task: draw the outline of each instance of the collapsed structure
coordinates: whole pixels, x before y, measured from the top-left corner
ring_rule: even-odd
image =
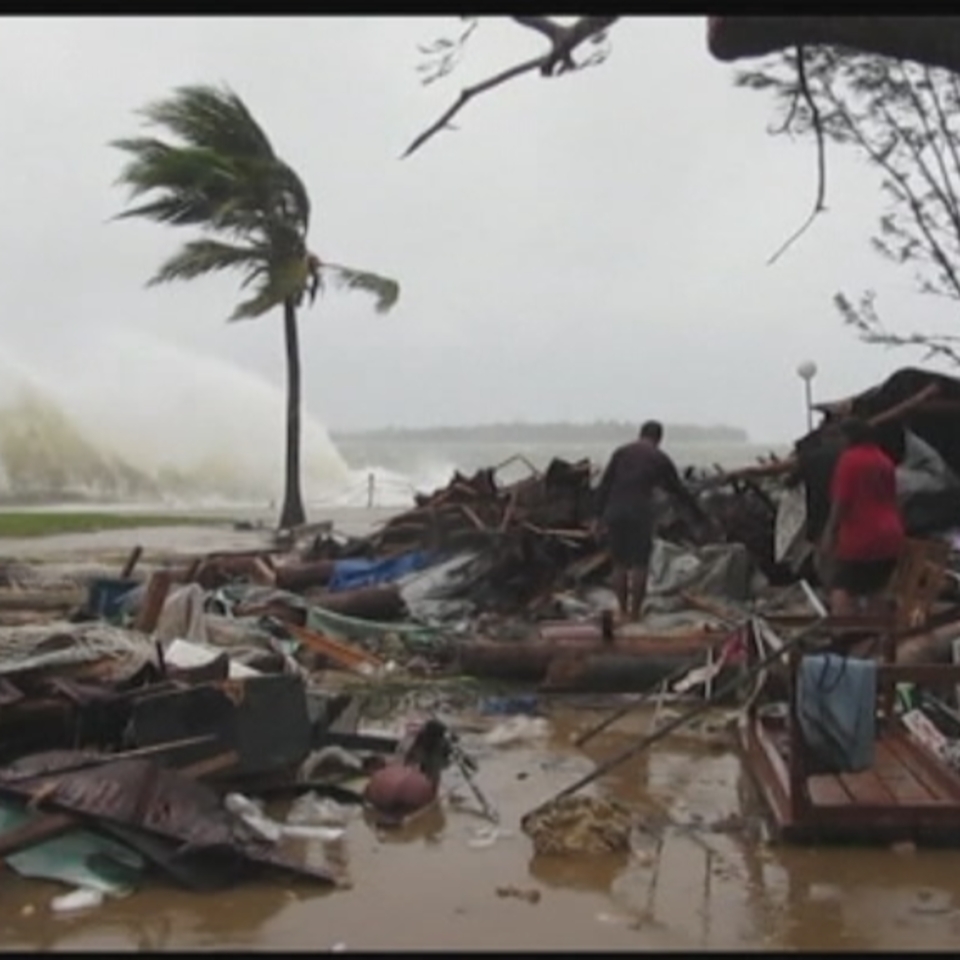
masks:
[[[304,863],[284,847],[285,836],[337,837],[346,807],[376,806],[377,791],[365,795],[357,784],[389,764],[414,767],[427,800],[445,767],[458,763],[472,785],[470,761],[449,729],[434,724],[426,741],[360,730],[360,719],[396,710],[411,694],[448,708],[465,689],[457,676],[535,684],[541,697],[579,691],[637,691],[687,675],[676,690],[707,690],[744,670],[760,616],[768,623],[804,623],[818,612],[810,554],[837,451],[832,425],[851,412],[875,422],[898,465],[898,480],[911,535],[936,538],[950,555],[960,524],[960,381],[905,369],[862,395],[822,406],[823,424],[797,442],[792,455],[732,471],[687,470],[685,480],[724,537],[709,544],[668,501],[662,505],[650,568],[649,612],[643,623],[610,635],[599,614],[610,605],[607,553],[592,533],[594,470],[589,461],[557,461],[512,483],[501,482],[504,465],[453,479],[363,538],[320,533],[300,545],[190,558],[137,577],[138,550],[120,573],[46,591],[23,565],[7,564],[0,604],[0,857],[31,875],[71,877],[110,895],[119,884],[63,855],[54,865],[37,852],[63,835],[126,864],[128,878],[152,864],[176,882],[199,888],[219,887],[266,868],[335,884],[342,878],[334,862]],[[293,820],[277,822],[249,797],[308,796]],[[936,629],[941,647],[957,634],[949,617]],[[24,624],[16,606],[47,607]],[[340,805],[339,826],[330,824],[331,805]]]

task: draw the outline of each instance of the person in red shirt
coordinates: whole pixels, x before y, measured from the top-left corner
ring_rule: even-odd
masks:
[[[897,497],[895,465],[892,460],[876,442],[872,428],[862,420],[852,418],[840,425],[847,444],[834,469],[830,492],[831,509],[821,544],[822,553],[833,562],[830,605],[834,615],[855,615],[861,605],[866,607],[864,612],[878,615],[884,612],[883,592],[895,569],[905,538],[905,531]]]

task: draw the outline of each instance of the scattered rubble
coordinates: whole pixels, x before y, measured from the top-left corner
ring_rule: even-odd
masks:
[[[801,625],[817,615],[816,572],[809,561],[833,456],[830,424],[850,411],[875,419],[896,456],[910,532],[960,546],[960,382],[904,370],[878,389],[824,409],[825,425],[799,441],[793,456],[734,471],[687,471],[685,479],[723,538],[711,544],[666,502],[658,521],[644,621],[611,632],[602,615],[613,606],[607,554],[592,532],[594,471],[589,461],[557,461],[512,483],[500,481],[505,465],[454,479],[364,537],[339,537],[328,524],[289,533],[261,550],[212,554],[152,568],[138,548],[117,572],[93,566],[77,577],[16,562],[0,563],[0,857],[20,874],[56,879],[76,889],[50,905],[55,910],[85,909],[133,890],[149,868],[190,889],[218,889],[265,870],[335,886],[346,881],[336,848],[352,812],[364,809],[377,827],[398,825],[441,801],[440,780],[455,768],[471,790],[466,805],[495,825],[499,819],[451,722],[438,719],[470,706],[481,719],[479,751],[543,742],[550,700],[576,693],[660,692],[658,702],[708,695],[745,669],[746,624],[757,617]],[[610,801],[568,796],[523,820],[538,855],[627,851],[631,814]],[[949,617],[903,647],[906,662],[952,659],[960,628]],[[407,727],[387,733],[360,725],[387,716],[413,718]],[[324,849],[319,863],[289,846],[315,843]],[[293,800],[284,816],[270,805]],[[523,693],[496,684],[526,683]],[[501,896],[527,896],[511,886]]]

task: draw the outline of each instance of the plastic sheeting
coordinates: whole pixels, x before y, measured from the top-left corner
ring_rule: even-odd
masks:
[[[905,431],[904,444],[904,456],[896,471],[898,496],[903,501],[919,493],[935,493],[960,487],[960,482],[954,473],[934,447],[911,431]]]
[[[808,554],[810,549],[807,539],[807,512],[808,496],[805,484],[801,483],[784,490],[778,505],[775,529],[775,562],[779,564],[789,564],[794,570],[798,569]]]
[[[146,866],[144,858],[120,843],[85,830],[77,829],[5,857],[7,862],[20,876],[60,881],[67,884],[117,896],[131,892]],[[39,817],[20,804],[3,799],[0,803],[0,832],[11,830]]]
[[[328,590],[335,592],[356,589],[394,582],[407,575],[426,568],[434,561],[431,555],[423,551],[414,551],[399,556],[376,560],[363,559],[359,558],[339,560],[334,563],[334,571],[328,585]]]
[[[388,623],[380,623],[350,617],[317,607],[308,607],[306,628],[326,634],[336,639],[361,641],[367,638],[382,638],[393,635],[409,648],[432,649],[442,642],[442,637],[436,629],[418,624]]]
[[[189,584],[178,589],[169,595],[165,602],[154,633],[155,638],[167,644],[177,638],[205,644],[209,639],[207,632],[204,612],[205,608],[206,592],[197,584]]]
[[[754,566],[746,547],[739,543],[710,545],[695,551],[685,549],[657,538],[654,543],[649,569],[648,595],[654,597],[688,591],[706,596],[714,596],[736,601],[745,601],[750,598]]]
[[[469,599],[455,596],[484,565],[483,559],[477,553],[466,553],[432,565],[424,570],[406,576],[399,583],[402,598],[412,617],[420,622],[438,622],[464,619],[475,613],[475,605]]]

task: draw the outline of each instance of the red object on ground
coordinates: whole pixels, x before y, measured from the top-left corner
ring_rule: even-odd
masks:
[[[390,815],[400,817],[408,815],[426,806],[435,799],[438,785],[424,774],[418,767],[407,765],[401,762],[393,762],[377,771],[370,777],[364,792],[364,800],[378,811]]]

